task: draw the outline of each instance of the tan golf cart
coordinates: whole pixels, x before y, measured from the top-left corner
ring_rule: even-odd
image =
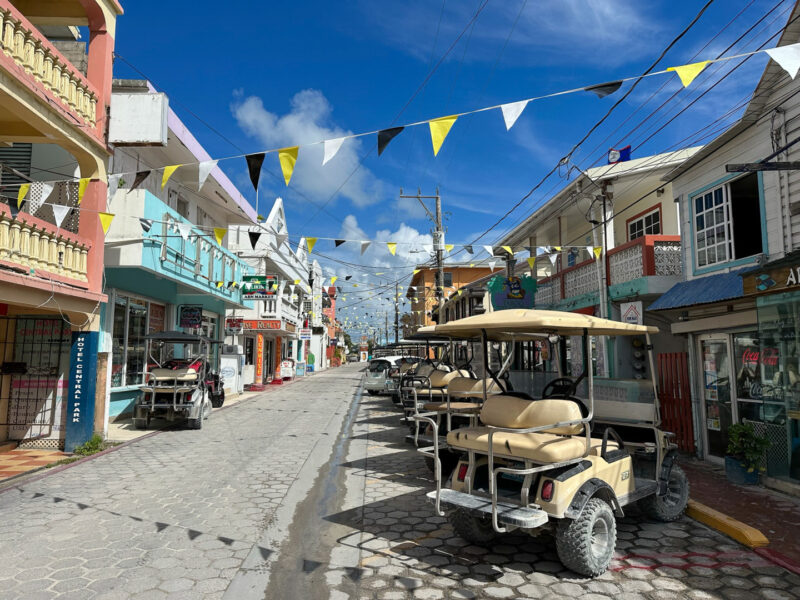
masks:
[[[418,449],[434,460],[436,490],[428,494],[440,516],[446,514],[457,533],[474,544],[489,543],[497,534],[519,529],[533,534],[545,526],[554,526],[557,552],[563,564],[581,575],[596,576],[607,570],[616,546],[616,516],[622,516],[624,507],[637,501],[646,514],[665,522],[680,518],[688,500],[688,480],[676,463],[676,446],[669,442],[670,434],[661,431],[650,336],[658,329],[565,312],[519,309],[498,311],[454,321],[436,327],[437,334],[481,340],[486,358],[490,342],[544,333],[554,343],[571,338],[571,351],[582,354],[583,372],[575,378],[560,377],[546,385],[540,400],[515,391],[491,395],[486,387],[479,415],[481,425],[450,430],[445,441],[449,451],[460,452],[459,462],[443,483],[437,413],[414,414],[414,419],[428,424],[433,431],[431,447]],[[605,385],[617,383],[626,393],[597,393],[590,352],[593,336],[645,336],[652,381],[597,381]],[[485,372],[493,376],[484,357]]]

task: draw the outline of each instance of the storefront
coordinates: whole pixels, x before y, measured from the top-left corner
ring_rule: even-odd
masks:
[[[285,321],[274,319],[243,319],[242,323],[243,335],[244,367],[243,371],[244,385],[249,386],[262,386],[274,381],[281,376],[282,361],[292,356],[287,354],[291,349],[290,339],[296,337],[296,328],[294,324]]]

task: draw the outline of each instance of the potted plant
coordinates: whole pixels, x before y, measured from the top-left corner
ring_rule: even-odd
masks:
[[[727,453],[725,457],[725,468],[727,479],[733,483],[744,485],[756,485],[759,480],[759,473],[764,470],[761,465],[766,451],[770,442],[765,438],[756,435],[752,425],[748,424],[736,424],[730,426],[728,430],[728,440]]]

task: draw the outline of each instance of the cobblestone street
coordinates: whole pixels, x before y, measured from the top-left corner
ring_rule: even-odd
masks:
[[[548,533],[535,538],[512,533],[483,549],[458,538],[445,518],[436,516],[424,494],[431,489],[431,477],[423,459],[405,443],[399,412],[388,397],[359,396],[360,365],[333,370],[264,394],[213,415],[201,431],[168,430],[42,479],[22,482],[0,494],[0,598],[184,599],[201,598],[299,598],[364,599],[517,598],[654,599],[671,598],[796,598],[800,578],[687,517],[673,524],[650,523],[631,510],[619,524],[618,552],[610,571],[595,580],[582,579],[561,567]]]

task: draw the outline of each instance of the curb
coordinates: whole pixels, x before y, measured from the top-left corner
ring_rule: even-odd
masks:
[[[761,549],[768,545],[769,541],[762,532],[746,524],[696,501],[690,499],[686,511],[686,515],[728,536],[751,549]]]
[[[781,567],[798,575],[800,575],[800,564],[779,552],[768,548],[755,548],[754,552],[773,563]]]

